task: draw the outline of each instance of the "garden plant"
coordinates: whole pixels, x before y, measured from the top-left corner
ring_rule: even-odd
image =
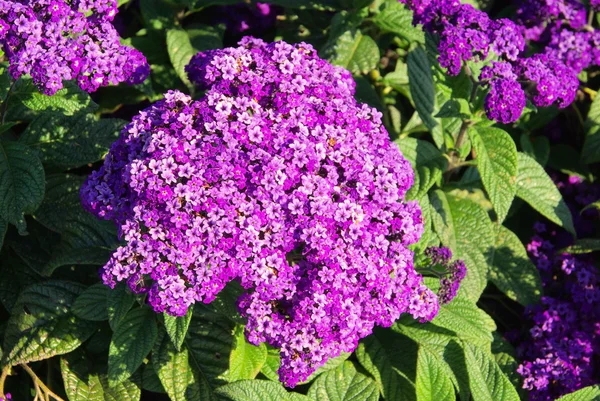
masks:
[[[600,169],[600,0],[246,0],[0,0],[0,400],[29,401],[519,401],[600,401]]]

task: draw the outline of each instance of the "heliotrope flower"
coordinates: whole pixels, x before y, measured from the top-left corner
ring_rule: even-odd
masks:
[[[466,276],[467,270],[464,261],[460,260],[451,261],[452,257],[452,253],[450,249],[446,247],[428,247],[423,254],[428,258],[429,270],[437,276],[441,276],[440,285],[438,292],[439,304],[448,304],[456,297],[461,283]]]
[[[485,100],[485,108],[488,118],[507,124],[516,121],[521,115],[526,103],[526,96],[530,97],[533,105],[545,107],[555,104],[562,109],[574,100],[578,86],[577,74],[586,66],[593,57],[589,43],[590,33],[583,37],[578,34],[571,37],[566,43],[557,42],[555,47],[549,46],[545,53],[526,57],[523,53],[525,46],[525,38],[522,32],[522,27],[507,19],[492,20],[488,15],[468,4],[463,4],[454,0],[399,0],[407,5],[414,13],[414,23],[423,23],[425,29],[438,35],[440,40],[438,47],[440,67],[448,68],[448,75],[459,75],[466,62],[489,60],[478,80],[489,90]],[[560,10],[548,12],[574,16],[579,8],[559,7]]]
[[[63,80],[75,80],[82,89],[91,93],[102,86],[124,82],[135,84],[143,82],[148,75],[150,70],[145,58],[139,51],[119,44],[120,39],[111,22],[118,10],[116,0],[78,0],[74,1],[56,0],[38,0],[16,1],[0,0],[0,45],[4,50],[10,63],[9,72],[13,79],[17,79],[23,75],[31,75],[36,86],[45,94],[51,95],[63,87]]]
[[[413,183],[413,171],[382,126],[380,111],[354,100],[355,83],[350,73],[319,58],[310,44],[267,43],[246,37],[238,47],[199,53],[187,68],[191,80],[208,91],[198,101],[173,90],[161,101],[137,115],[111,149],[101,169],[93,173],[81,190],[85,208],[98,216],[115,221],[126,244],[118,249],[103,269],[101,278],[109,287],[125,280],[134,291],[147,292],[153,310],[181,316],[196,302],[211,302],[229,281],[238,280],[246,291],[237,304],[248,321],[245,334],[251,343],[266,342],[281,349],[280,379],[291,387],[308,377],[316,368],[341,352],[354,350],[360,338],[370,335],[375,325],[389,326],[405,311],[423,321],[431,320],[439,310],[437,296],[423,284],[422,278],[415,270],[409,245],[417,242],[423,231],[421,211],[417,203],[403,198]]]
[[[528,254],[539,270],[544,288],[544,295],[540,304],[528,307],[527,314],[529,331],[520,339],[516,340],[518,353],[523,361],[517,370],[524,380],[523,387],[528,390],[531,401],[550,401],[589,385],[599,383],[600,371],[597,362],[600,355],[600,274],[590,254],[570,255],[557,251],[573,243],[573,237],[564,230],[545,220],[534,225],[535,234],[527,246]],[[578,176],[557,179],[557,185],[575,216],[579,216],[582,208],[600,198],[600,186],[582,181]],[[593,232],[593,223],[598,217],[596,210],[587,209],[575,223],[578,236],[584,237]]]

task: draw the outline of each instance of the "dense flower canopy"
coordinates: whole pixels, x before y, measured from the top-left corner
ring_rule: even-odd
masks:
[[[488,61],[480,78],[482,83],[490,88],[484,104],[488,117],[502,123],[510,123],[516,121],[521,115],[526,106],[526,94],[535,106],[547,107],[555,104],[563,109],[574,101],[579,82],[576,75],[595,60],[598,65],[597,49],[592,56],[593,46],[600,43],[599,33],[581,32],[584,37],[576,33],[562,31],[551,40],[543,53],[527,57],[524,53],[526,42],[522,31],[527,31],[523,26],[508,19],[493,20],[484,12],[476,9],[471,5],[452,0],[399,0],[414,10],[414,23],[423,24],[426,30],[439,35],[440,41],[438,48],[440,65],[448,69],[448,75],[458,75],[467,61]],[[546,13],[534,4],[535,0],[522,3],[520,15],[524,18],[535,10],[543,15],[534,18],[546,18]],[[502,65],[501,73],[497,74],[496,65]],[[566,14],[580,15],[574,11]]]
[[[102,86],[124,82],[131,84],[138,84],[145,80],[150,71],[145,57],[137,50],[121,45],[119,36],[111,22],[118,10],[116,0],[73,1],[57,0],[26,0],[18,1],[0,0],[0,47],[4,49],[10,63],[9,71],[13,79],[29,74],[42,93],[51,95],[63,87],[63,80],[75,80],[82,89],[91,93]]]
[[[539,221],[534,226],[535,234],[527,246],[528,253],[540,272],[545,294],[540,304],[529,307],[527,313],[530,323],[530,330],[518,345],[517,349],[523,362],[518,369],[524,380],[524,386],[530,393],[531,401],[552,401],[563,395],[597,382],[600,371],[596,363],[600,346],[600,275],[592,257],[588,254],[578,255],[558,252],[572,243],[572,236],[552,223]],[[580,177],[572,176],[567,178],[557,178],[557,185],[571,208],[574,216],[579,216],[582,208],[600,198],[600,186],[583,181]],[[598,217],[597,211],[588,208],[575,222],[578,235],[584,238],[594,233],[594,222]]]
[[[354,101],[355,84],[350,73],[319,58],[310,44],[268,43],[246,37],[238,47],[199,53],[188,66],[190,79],[208,91],[198,102],[175,90],[165,94],[165,99],[138,114],[111,149],[101,170],[94,172],[81,190],[85,207],[98,216],[115,221],[126,244],[117,250],[101,274],[105,283],[111,286],[126,280],[134,291],[148,291],[150,303],[156,311],[182,316],[194,302],[211,302],[230,280],[237,279],[246,290],[238,304],[247,321],[246,336],[254,344],[266,341],[281,349],[282,363],[280,378],[292,387],[331,357],[356,348],[359,339],[370,334],[375,325],[389,326],[405,311],[422,320],[431,320],[439,309],[437,297],[423,283],[413,266],[413,254],[407,246],[417,242],[423,230],[421,211],[416,202],[404,202],[404,195],[413,183],[413,170],[383,128],[380,111]]]

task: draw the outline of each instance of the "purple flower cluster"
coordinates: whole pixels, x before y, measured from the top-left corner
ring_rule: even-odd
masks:
[[[562,61],[577,74],[588,67],[600,65],[600,32],[587,25],[587,18],[588,12],[582,2],[574,0],[523,0],[518,3],[517,15],[518,21],[525,36],[543,47],[546,54]],[[590,6],[594,9],[598,9],[598,1],[592,1]]]
[[[433,269],[434,273],[441,275],[440,286],[438,293],[438,299],[440,304],[447,304],[451,302],[457,294],[461,282],[466,276],[467,271],[463,260],[458,260],[451,262],[452,257],[452,253],[450,249],[445,247],[428,247],[424,253]],[[443,272],[438,272],[440,268]]]
[[[562,108],[567,106],[574,100],[578,86],[577,71],[564,65],[562,54],[548,51],[544,54],[531,57],[524,57],[525,39],[518,24],[508,19],[493,20],[485,13],[468,4],[463,4],[454,0],[400,0],[414,11],[414,22],[424,25],[425,29],[439,35],[440,41],[438,48],[440,65],[448,69],[449,75],[458,75],[466,61],[475,61],[492,60],[483,70],[480,78],[481,82],[489,87],[489,92],[485,100],[485,109],[489,118],[504,123],[514,122],[520,117],[526,104],[526,94],[530,97],[535,106],[548,106],[555,104]],[[498,73],[496,64],[501,65],[501,73]]]
[[[143,82],[148,75],[150,70],[145,58],[139,51],[119,44],[120,39],[111,22],[118,10],[116,0],[28,0],[20,1],[0,0],[0,42],[10,62],[9,71],[14,80],[24,75],[31,75],[36,86],[45,94],[51,95],[63,87],[63,80],[75,80],[82,89],[91,93],[102,86],[124,82],[135,84]]]
[[[527,315],[531,322],[530,330],[516,349],[523,361],[517,370],[524,377],[524,388],[530,391],[530,401],[549,401],[586,386],[600,382],[600,276],[600,272],[589,255],[569,255],[557,251],[572,243],[571,234],[548,222],[539,222],[534,225],[535,235],[527,246],[528,253],[540,272],[545,294],[540,304],[528,308]],[[579,177],[570,177],[565,180],[560,180],[557,185],[572,209],[578,213],[583,206],[600,199],[600,186],[583,182]],[[592,210],[584,212],[584,218],[576,226],[579,236],[590,235],[590,222],[598,215]]]
[[[402,200],[414,181],[411,166],[389,139],[377,110],[354,101],[355,85],[350,73],[319,58],[310,44],[269,43],[245,37],[238,47],[199,53],[188,66],[189,77],[208,91],[198,102],[179,92],[168,92],[163,100],[138,114],[112,147],[102,168],[91,175],[81,191],[85,208],[98,216],[115,221],[126,244],[116,251],[102,272],[103,281],[110,286],[125,280],[134,291],[147,291],[149,302],[156,311],[182,316],[194,302],[210,303],[230,280],[238,280],[246,291],[237,304],[247,320],[246,336],[254,345],[265,341],[281,349],[280,379],[290,387],[307,378],[316,368],[341,352],[354,350],[360,338],[369,335],[375,325],[389,326],[405,311],[424,321],[433,319],[439,308],[437,296],[424,285],[422,278],[415,270],[409,245],[417,242],[424,229],[419,204]]]

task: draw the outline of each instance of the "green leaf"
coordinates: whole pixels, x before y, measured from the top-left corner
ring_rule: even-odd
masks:
[[[505,219],[516,193],[517,157],[517,150],[513,140],[508,133],[498,128],[488,127],[477,127],[469,130],[469,134],[472,144],[477,156],[477,165],[485,188],[494,207],[500,223]]]
[[[72,311],[79,318],[92,321],[103,321],[108,320],[107,303],[107,297],[109,290],[109,288],[103,284],[98,283],[89,287],[80,294],[76,299],[73,305]]]
[[[122,320],[117,325],[112,337],[109,350],[108,367],[108,379],[111,387],[122,382],[130,377],[142,363],[152,348],[157,336],[157,329],[154,312],[147,308],[135,308],[128,312]]]
[[[426,54],[422,47],[418,47],[409,53],[407,58],[409,82],[410,92],[419,116],[425,125],[431,131],[434,141],[439,148],[444,144],[441,122],[433,117],[436,99],[436,94],[430,64]]]
[[[455,118],[466,119],[471,117],[471,114],[469,104],[466,99],[459,98],[457,99],[451,99],[445,102],[442,106],[440,110],[435,117],[440,118]]]
[[[141,390],[137,379],[125,380],[113,386],[109,386],[109,382],[106,376],[102,375],[100,378],[105,394],[105,401],[139,401],[141,397]]]
[[[70,310],[78,295],[84,290],[84,286],[70,282],[50,280],[42,283],[32,285],[22,291],[13,308],[11,316],[7,324],[4,342],[4,363],[8,365],[14,365],[42,360],[73,351],[92,335],[96,328],[95,323],[82,320],[73,315]]]
[[[417,401],[428,401],[432,400],[441,401],[452,401],[456,400],[455,392],[451,380],[447,375],[444,367],[440,366],[440,361],[425,348],[420,348],[418,354],[416,384]]]
[[[24,233],[26,229],[24,214],[31,214],[39,207],[44,197],[45,184],[44,179],[44,172],[41,162],[30,149],[18,143],[12,142],[0,142],[0,219],[10,222],[17,227],[20,233]]]
[[[523,200],[549,220],[562,227],[573,234],[575,234],[572,218],[570,211],[557,188],[541,165],[528,155],[522,153],[518,153],[517,191],[516,195]]]
[[[526,250],[518,237],[511,231],[503,226],[498,226],[496,229],[497,235],[494,250],[493,260],[490,271],[490,279],[498,288],[510,298],[524,305],[534,304],[539,302],[542,292],[542,285],[540,276],[537,269],[530,260]]]
[[[76,215],[86,215],[91,216],[81,208],[80,192],[80,188],[84,181],[84,177],[67,174],[53,174],[46,177],[45,197],[42,203],[34,214],[35,219],[51,230],[60,233],[62,232],[65,226],[65,221],[70,217]]]
[[[163,332],[154,347],[152,354],[152,360],[153,366],[164,388],[172,401],[203,400],[208,400],[212,399],[212,392],[205,378],[194,372],[190,363],[190,353],[186,347],[177,350],[167,335]]]
[[[311,386],[308,392],[308,396],[317,401],[348,401],[352,400],[371,401],[378,401],[379,397],[379,392],[376,383],[370,378],[358,372],[352,362],[346,361],[337,368],[319,376]]]
[[[230,367],[227,377],[229,381],[235,381],[247,379],[254,379],[259,373],[267,358],[267,350],[265,344],[261,343],[258,347],[247,342],[244,333],[244,326],[238,325],[235,331],[233,348],[230,355]]]
[[[474,401],[487,401],[491,400],[498,401],[519,401],[518,393],[490,354],[480,347],[464,342],[465,357],[471,389],[471,393]]]
[[[406,347],[410,350],[416,350],[416,346],[403,336],[399,339],[397,334],[390,331],[392,330],[380,330],[374,335],[368,336],[361,341],[356,351],[356,355],[358,360],[364,369],[374,378],[382,397],[386,400],[409,401],[416,401],[414,377],[408,377],[405,372],[405,366],[395,366],[399,363],[403,363],[407,361],[406,352],[401,351]],[[384,333],[392,335],[393,340],[389,338],[381,339],[377,334]]]
[[[302,400],[302,397],[298,398],[299,394],[293,396],[285,390],[282,385],[274,382],[262,380],[242,380],[228,384],[217,389],[216,393],[227,400],[236,401],[285,401]],[[307,401],[309,398],[303,397]]]
[[[190,61],[193,56],[198,52],[192,45],[188,34],[185,30],[177,28],[178,29],[172,29],[167,31],[167,39],[166,37],[167,48],[171,62],[180,79],[185,83],[188,88],[193,89],[193,85],[189,80],[185,71],[185,67]]]
[[[99,107],[93,102],[88,94],[80,88],[75,82],[67,81],[63,82],[64,88],[56,92],[56,95],[48,96],[40,93],[33,84],[31,78],[21,78],[16,83],[11,94],[8,114],[11,119],[21,119],[29,110],[37,112],[56,112],[66,115],[72,115],[82,111],[93,111]]]
[[[367,73],[376,68],[380,58],[379,48],[376,43],[371,37],[363,35],[360,30],[353,30],[346,31],[327,45],[323,52],[325,56],[332,64],[344,67],[354,74]]]
[[[69,401],[105,401],[104,392],[100,378],[97,374],[90,374],[89,369],[89,361],[82,356],[84,355],[76,352],[68,355],[60,359],[61,372],[64,384],[65,391],[68,397]]]
[[[167,394],[167,393],[152,365],[152,361],[142,366],[142,389],[153,392],[163,394]]]
[[[210,311],[203,307],[197,305],[194,310],[193,316],[188,329],[188,334],[184,342],[185,346],[193,357],[189,360],[194,369],[206,379],[211,389],[218,387],[226,383],[226,372],[229,368],[229,360],[234,340],[233,336],[234,324],[227,318],[217,313]]]
[[[107,293],[107,308],[110,327],[114,330],[129,311],[135,302],[135,296],[124,283],[120,283],[112,290]]]
[[[437,326],[432,323],[421,323],[405,315],[391,327],[393,331],[398,332],[411,339],[414,343],[418,344],[418,349],[428,351],[430,355],[436,359],[436,364],[448,378],[454,387],[459,391],[461,399],[469,399],[468,382],[463,352],[459,345],[459,336],[454,332],[445,328]]]
[[[405,67],[399,71],[397,70],[389,73],[384,76],[384,83],[394,89],[399,90],[404,90],[405,87],[409,85],[409,81],[408,72],[405,64],[401,64]]]
[[[97,120],[92,114],[79,114],[69,117],[54,113],[43,113],[34,119],[19,139],[20,143],[27,145],[38,151],[43,163],[52,166],[63,168],[71,168],[78,167],[101,160],[105,156],[113,142],[117,139],[126,122],[118,119],[103,119]]]
[[[193,48],[198,52],[214,49],[223,48],[222,33],[217,27],[199,24],[193,24],[186,30]]]
[[[557,252],[558,253],[581,254],[595,252],[600,250],[600,239],[581,239],[576,241],[573,245],[562,249]]]
[[[430,194],[432,217],[433,226],[443,245],[449,247],[453,252],[455,258],[464,260],[467,268],[467,274],[461,285],[459,293],[476,302],[486,286],[489,272],[489,262],[486,257],[495,240],[493,233],[493,227],[486,212],[476,203],[468,199],[464,199],[436,190]],[[477,233],[476,237],[473,233]]]
[[[170,315],[166,313],[163,313],[165,328],[169,338],[170,338],[177,350],[180,350],[188,330],[189,325],[192,317],[193,312],[193,308],[189,308],[185,316],[175,317]]]
[[[140,379],[138,373],[131,380],[127,380],[113,387],[109,387],[106,375],[102,375],[92,371],[91,367],[92,363],[83,353],[76,352],[63,357],[60,362],[62,378],[65,384],[65,391],[70,401],[139,401],[141,397],[141,391],[139,383]]]
[[[395,142],[402,152],[404,156],[411,164],[416,173],[415,176],[415,183],[406,196],[410,199],[417,199],[426,194],[429,190],[441,177],[447,166],[447,160],[436,147],[425,141],[407,137]]]
[[[112,250],[108,248],[100,247],[82,247],[71,249],[67,248],[58,250],[57,252],[43,268],[41,274],[48,277],[52,275],[55,270],[64,266],[84,265],[103,266],[109,260]]]
[[[496,332],[494,335],[494,341],[492,345],[492,352],[495,360],[502,371],[517,390],[522,399],[527,399],[527,391],[522,387],[523,383],[523,378],[517,371],[519,365],[514,348]]]
[[[586,163],[590,164],[600,161],[600,96],[596,96],[592,104],[585,124],[586,136],[581,155],[582,160]]]
[[[572,393],[559,398],[557,401],[596,401],[600,400],[600,385],[592,385],[594,386],[589,386],[581,389]]]
[[[396,2],[387,2],[385,8],[374,19],[374,23],[381,29],[386,32],[390,32],[398,35],[410,42],[417,42],[423,44],[425,43],[425,37],[422,29],[413,26],[413,12],[410,10],[403,4]]]
[[[460,339],[473,344],[479,344],[483,346],[488,346],[493,340],[492,333],[496,328],[493,319],[471,301],[463,298],[459,296],[447,305],[441,305],[439,313],[431,322],[435,325],[453,331]]]

